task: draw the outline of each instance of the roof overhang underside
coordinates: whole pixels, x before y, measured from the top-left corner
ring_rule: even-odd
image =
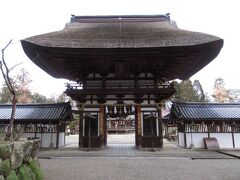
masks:
[[[203,68],[217,56],[222,46],[222,40],[215,41],[200,45],[176,47],[164,47],[142,48],[83,48],[70,48],[48,47],[40,46],[27,41],[21,41],[25,52],[32,61],[41,68],[55,78],[63,78],[75,81],[81,79],[81,77],[86,76],[90,73],[102,73],[106,71],[113,72],[114,74],[114,69],[115,63],[126,63],[133,68],[140,65],[139,71],[146,73],[153,73],[158,72],[160,77],[164,80],[183,79],[181,80],[187,79]]]

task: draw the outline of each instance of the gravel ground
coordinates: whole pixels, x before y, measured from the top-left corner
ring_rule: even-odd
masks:
[[[161,179],[168,180],[205,180],[240,180],[240,159],[231,159],[199,160],[195,160],[180,158],[152,158],[148,157],[142,158],[138,157],[128,158],[122,158],[118,157],[114,158],[98,157],[83,158],[67,158],[45,159],[40,159],[40,163],[45,173],[46,180],[157,180]]]
[[[78,150],[78,135],[73,135],[66,137],[68,145],[64,148],[57,150],[46,150],[40,152],[40,163],[45,174],[45,179],[48,180],[162,180],[160,179],[169,180],[240,180],[240,159],[235,158],[221,153],[209,151],[198,151],[187,149],[178,148],[176,142],[172,142],[164,141],[164,148],[159,151],[153,152],[137,150],[133,148],[134,144],[134,135],[130,134],[125,135],[108,135],[108,141],[109,147],[103,150],[86,152]]]

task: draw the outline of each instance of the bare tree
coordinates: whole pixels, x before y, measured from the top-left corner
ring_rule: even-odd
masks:
[[[215,102],[223,103],[230,102],[232,98],[231,97],[229,93],[229,90],[225,88],[225,84],[224,79],[219,77],[215,80],[213,92],[212,97],[213,97]]]
[[[15,116],[17,100],[16,96],[16,92],[14,86],[12,84],[11,79],[9,75],[10,72],[8,67],[5,61],[5,51],[10,44],[11,44],[12,40],[2,49],[2,60],[0,62],[0,67],[2,74],[2,75],[9,90],[12,95],[12,110],[10,120],[9,126],[7,134],[7,136],[12,142],[13,138],[13,131]]]

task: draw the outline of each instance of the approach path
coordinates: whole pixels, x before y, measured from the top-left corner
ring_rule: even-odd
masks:
[[[85,151],[79,150],[71,144],[70,148],[64,148],[57,150],[49,150],[39,151],[40,163],[45,173],[46,180],[126,180],[154,180],[165,179],[169,180],[184,179],[218,180],[229,179],[238,180],[240,177],[240,173],[239,169],[240,165],[240,159],[224,154],[217,152],[201,150],[182,149],[176,146],[176,142],[172,142],[164,141],[164,148],[158,151],[152,151],[151,149],[143,150],[138,150],[134,148],[133,144],[128,141],[123,144],[121,136],[120,139],[113,137],[109,144],[108,148],[102,150],[92,151]]]

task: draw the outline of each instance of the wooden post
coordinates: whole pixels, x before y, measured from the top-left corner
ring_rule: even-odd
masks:
[[[59,147],[59,130],[60,130],[59,126],[59,122],[58,121],[56,129],[57,133],[56,131],[57,135],[56,140],[56,149],[60,148]]]
[[[151,142],[152,140],[151,144],[152,148],[151,146],[153,152],[154,150],[154,145],[153,132],[153,118],[150,119],[151,123]]]
[[[161,102],[157,104],[158,114],[158,116],[159,118],[155,120],[158,120],[158,127],[157,127],[159,130],[159,134],[160,146],[162,149],[163,145],[163,133],[162,135],[163,131],[162,125],[163,123],[162,116],[162,112],[163,102],[162,104]]]
[[[187,144],[186,131],[186,123],[184,121],[184,147],[187,148]]]
[[[88,149],[91,150],[91,118],[89,118],[88,123]]]
[[[99,130],[100,142],[100,146],[104,145],[105,143],[106,129],[104,128],[105,124],[104,122],[105,118],[105,107],[102,103],[100,106],[99,104]]]
[[[37,138],[37,123],[35,123],[35,138]]]
[[[210,138],[210,124],[207,124],[208,134],[208,138]]]
[[[105,106],[104,107],[104,145],[106,148],[107,144],[107,130],[108,132],[107,123],[107,116]]]
[[[140,104],[136,104],[135,107],[135,142],[137,147],[139,147],[141,144],[141,133],[142,135],[141,130],[141,106]]]
[[[236,123],[232,124],[231,128],[232,140],[233,144],[233,148],[235,148],[235,144],[234,133],[234,128],[235,124]]]
[[[78,105],[79,111],[79,148],[82,147],[83,147],[83,118],[84,104],[83,103],[79,103]]]

